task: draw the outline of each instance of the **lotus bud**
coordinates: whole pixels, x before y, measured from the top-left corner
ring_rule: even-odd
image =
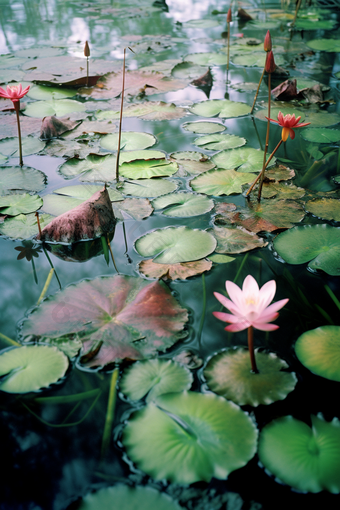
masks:
[[[227,23],[230,23],[232,20],[232,15],[231,8],[229,8],[227,15]]]
[[[90,55],[90,50],[89,46],[88,41],[85,42],[84,51],[84,55],[85,57],[89,57]]]
[[[268,52],[272,50],[272,44],[270,32],[268,29],[266,36],[265,35],[264,46],[264,51]]]
[[[274,56],[272,50],[271,50],[267,53],[266,60],[265,69],[267,73],[271,73],[275,72],[276,66],[274,59]]]

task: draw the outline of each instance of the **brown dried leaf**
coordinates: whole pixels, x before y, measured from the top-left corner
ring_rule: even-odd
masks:
[[[59,136],[68,131],[71,131],[81,123],[80,121],[70,121],[69,118],[65,119],[58,119],[54,116],[43,117],[41,128],[40,135],[41,140],[55,138]]]
[[[297,88],[296,81],[296,79],[288,79],[279,85],[271,91],[272,96],[276,98],[278,100],[289,100],[297,98],[299,95]]]
[[[263,239],[241,227],[232,228],[220,227],[215,226],[213,229],[209,229],[208,232],[212,234],[216,239],[218,244],[215,251],[218,253],[232,254],[243,253],[250,250],[267,246],[268,243],[263,240]]]
[[[145,276],[151,278],[156,278],[166,280],[168,279],[173,280],[179,279],[184,280],[189,277],[197,275],[210,270],[213,262],[203,259],[197,261],[172,264],[161,264],[153,262],[153,260],[145,260],[140,262],[139,267],[139,271]]]

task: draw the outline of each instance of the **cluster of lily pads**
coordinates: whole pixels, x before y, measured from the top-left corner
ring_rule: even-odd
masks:
[[[232,256],[268,246],[272,232],[279,233],[271,242],[274,254],[289,264],[307,264],[311,271],[321,270],[332,276],[340,276],[340,215],[337,168],[339,129],[328,129],[340,122],[340,115],[319,110],[317,105],[273,103],[270,115],[275,119],[278,112],[295,113],[312,124],[300,135],[307,141],[311,164],[293,185],[295,160],[272,159],[266,175],[261,203],[238,200],[263,166],[263,151],[247,146],[247,139],[227,132],[224,119],[250,118],[251,107],[247,103],[225,99],[207,100],[185,107],[146,98],[150,96],[191,86],[203,88],[211,77],[210,67],[227,64],[225,40],[215,40],[216,52],[188,54],[181,61],[165,60],[143,69],[127,71],[124,117],[155,121],[176,120],[194,115],[204,119],[183,121],[180,131],[199,135],[192,142],[199,151],[165,152],[153,149],[158,140],[152,133],[123,131],[119,161],[120,182],[116,182],[119,107],[122,73],[117,63],[100,59],[90,64],[92,78],[86,88],[81,69],[85,61],[58,54],[45,58],[38,48],[26,54],[0,56],[0,67],[6,70],[6,82],[14,71],[25,86],[33,82],[22,107],[23,156],[41,154],[66,158],[57,170],[64,180],[74,179],[76,184],[55,188],[51,194],[42,194],[48,179],[42,171],[26,166],[11,166],[11,158],[17,157],[16,127],[9,102],[0,102],[6,128],[0,128],[0,157],[4,165],[0,169],[0,233],[10,239],[25,241],[22,251],[40,249],[34,238],[39,230],[36,212],[42,229],[57,217],[82,204],[106,184],[116,219],[140,221],[154,214],[170,218],[209,217],[212,225],[207,230],[171,225],[155,229],[134,239],[134,248],[140,258],[138,278],[120,275],[84,280],[46,298],[21,324],[19,340],[25,345],[4,351],[0,357],[0,390],[10,393],[34,392],[63,380],[74,363],[80,369],[108,369],[124,360],[138,360],[128,367],[124,362],[118,387],[121,397],[131,404],[131,413],[119,438],[131,462],[153,479],[183,484],[227,478],[231,472],[246,465],[258,453],[259,460],[274,476],[300,491],[340,493],[340,425],[335,418],[331,423],[318,416],[311,417],[311,426],[288,415],[268,423],[259,433],[254,419],[241,406],[267,405],[284,398],[294,390],[297,378],[274,353],[256,352],[259,374],[249,372],[248,352],[240,347],[223,351],[208,359],[199,374],[203,392],[191,391],[194,376],[184,364],[155,357],[187,336],[188,311],[179,304],[163,280],[185,279],[209,271],[214,264],[231,262]],[[339,326],[324,326],[301,335],[294,346],[298,360],[316,375],[340,381]],[[131,504],[175,510],[179,504],[151,488],[118,486],[87,495],[80,506],[85,510],[130,498]],[[231,63],[235,66],[264,67],[263,41],[245,37],[231,45]],[[103,252],[104,244],[82,243],[42,245],[52,253],[67,260],[86,260]],[[296,30],[334,29],[336,21],[313,11],[299,15],[295,23]],[[55,137],[39,137],[42,117],[64,117]],[[338,44],[330,39],[299,42],[302,53],[308,47],[318,51],[337,51]],[[273,48],[277,65],[284,65],[291,52],[279,37]],[[265,30],[280,26],[274,15],[271,22],[249,21],[244,30]],[[331,162],[333,183],[319,187],[320,167]],[[304,221],[308,213],[328,223],[295,226]],[[231,85],[234,90],[247,91],[255,89],[251,82]],[[253,118],[265,121],[266,104],[260,104]],[[182,24],[189,29],[202,27],[202,19]],[[136,50],[146,43],[153,48],[151,37],[132,45]],[[222,197],[239,194],[235,204]],[[63,71],[55,77],[56,65]],[[166,44],[177,44],[170,38]]]

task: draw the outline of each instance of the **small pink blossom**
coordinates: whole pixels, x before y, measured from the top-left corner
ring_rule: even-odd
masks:
[[[272,331],[278,329],[278,325],[268,324],[278,317],[277,311],[283,307],[288,301],[288,299],[284,299],[270,305],[276,291],[276,282],[272,280],[264,284],[260,289],[255,279],[249,274],[243,282],[242,290],[235,284],[230,281],[226,281],[226,289],[229,295],[230,299],[217,292],[213,293],[219,302],[231,312],[231,314],[220,312],[213,312],[214,316],[222,321],[231,323],[224,329],[233,332],[241,331],[250,327],[264,331]]]
[[[288,138],[289,135],[291,139],[295,139],[295,134],[294,129],[306,126],[310,124],[310,122],[304,123],[299,123],[301,116],[295,118],[295,114],[288,114],[284,116],[281,111],[278,114],[278,120],[275,120],[266,118],[272,122],[276,123],[282,127],[282,140],[285,142]]]
[[[5,91],[1,86],[0,89],[0,97],[6,98],[11,100],[14,103],[18,101],[23,97],[26,95],[30,88],[30,86],[28,86],[23,90],[22,91],[22,86],[20,83],[19,85],[7,86],[7,91]]]

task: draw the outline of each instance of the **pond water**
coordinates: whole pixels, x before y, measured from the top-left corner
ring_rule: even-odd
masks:
[[[297,264],[286,263],[273,246],[273,239],[288,227],[280,227],[278,216],[286,219],[287,211],[299,207],[300,217],[292,217],[290,225],[327,225],[335,230],[339,228],[339,138],[318,143],[331,127],[333,134],[339,123],[339,52],[313,50],[307,43],[316,39],[339,39],[339,12],[334,4],[327,13],[317,4],[302,11],[295,30],[291,30],[293,6],[257,1],[232,4],[231,43],[229,72],[226,65],[226,6],[217,1],[180,0],[125,2],[111,1],[82,2],[62,0],[0,1],[0,77],[2,87],[11,82],[57,84],[77,79],[78,59],[82,58],[82,77],[87,70],[83,50],[86,39],[90,45],[90,76],[121,71],[124,47],[128,46],[126,68],[132,73],[144,67],[148,77],[126,75],[125,114],[134,102],[143,105],[161,101],[184,109],[182,115],[161,112],[156,120],[134,116],[123,117],[123,131],[151,133],[157,140],[150,150],[162,151],[166,155],[189,150],[183,158],[213,158],[225,145],[214,149],[196,140],[208,131],[191,132],[182,125],[199,121],[219,122],[222,133],[246,139],[246,148],[264,150],[267,125],[268,80],[265,75],[253,115],[234,114],[217,117],[219,110],[204,116],[191,113],[192,105],[208,100],[229,100],[251,106],[262,69],[253,63],[260,58],[267,27],[271,30],[275,57],[282,70],[272,76],[273,88],[288,78],[297,78],[299,90],[321,83],[322,99],[298,98],[271,107],[304,116],[301,120],[321,129],[313,143],[303,136],[310,128],[298,129],[294,140],[289,138],[276,153],[277,163],[295,170],[295,178],[288,182],[304,189],[266,189],[261,204],[275,204],[264,219],[273,223],[273,229],[258,228],[260,248],[250,248],[248,237],[239,250],[230,241],[217,251],[232,258],[221,261],[213,256],[211,268],[185,280],[166,280],[166,287],[189,314],[185,337],[159,356],[169,360],[186,350],[204,362],[222,348],[248,345],[246,330],[230,334],[211,312],[223,310],[212,292],[225,293],[226,279],[240,286],[248,274],[253,276],[260,286],[273,279],[276,283],[275,301],[290,298],[275,322],[281,329],[273,332],[254,330],[254,346],[277,353],[297,375],[297,386],[287,397],[269,405],[242,406],[260,430],[274,419],[289,415],[310,425],[310,416],[321,412],[327,422],[340,417],[338,401],[339,379],[332,381],[308,371],[297,359],[293,346],[302,333],[324,326],[338,326],[340,313],[339,254],[336,241],[324,239],[322,251],[335,253],[319,272],[310,262],[319,252]],[[184,508],[207,509],[268,509],[317,503],[330,509],[339,507],[339,496],[320,489],[317,493],[302,493],[280,483],[261,466],[257,455],[227,477],[213,477],[209,483],[205,475],[190,485],[149,476],[131,461],[123,445],[123,424],[135,408],[142,408],[143,400],[133,404],[118,390],[115,410],[106,411],[113,397],[115,367],[112,362],[103,370],[84,367],[85,362],[73,357],[70,367],[62,380],[41,392],[21,395],[1,392],[2,472],[0,510],[58,510],[78,507],[81,498],[92,491],[122,483],[135,487],[146,486],[167,494]],[[64,247],[37,243],[3,230],[9,216],[0,225],[0,307],[0,344],[4,349],[19,339],[18,328],[27,327],[24,317],[34,310],[53,264],[55,272],[44,297],[51,296],[77,282],[118,274],[111,260],[105,258],[101,239],[87,248],[80,242],[72,253]],[[242,227],[235,216],[258,207],[255,194],[248,201],[243,193],[256,174],[244,172],[250,177],[237,192],[205,192],[214,203],[198,215],[166,217],[160,208],[141,215],[147,205],[144,197],[131,211],[127,205],[117,223],[111,245],[118,273],[149,283],[157,280],[143,274],[139,265],[145,258],[134,247],[135,241],[148,232],[168,226],[207,230],[216,236],[216,229]],[[61,187],[106,182],[79,172],[66,179],[61,166],[71,158],[75,166],[89,154],[110,154],[100,143],[102,135],[79,127],[76,135],[71,131],[35,150],[24,151],[24,166],[43,172],[47,181],[37,190],[42,199]],[[107,86],[83,89],[72,99],[84,106],[82,112],[66,111],[72,120],[97,121],[104,111],[104,132],[118,131],[118,117],[105,118],[105,111],[119,111],[119,93],[112,92],[118,85]],[[17,145],[15,115],[1,98],[0,155],[3,175],[17,170],[18,155],[3,145],[12,136]],[[24,96],[21,119],[24,139],[29,135],[38,141],[42,116],[52,115],[36,108],[36,101],[46,96]],[[182,192],[202,191],[191,184],[202,170],[189,170],[177,154],[178,172],[164,176]],[[335,215],[311,214],[309,204],[318,200],[333,200]],[[62,303],[61,324],[77,308],[82,290]],[[274,150],[281,137],[281,128],[271,123],[268,153]],[[193,391],[207,393],[201,370],[193,369]],[[224,203],[239,207],[232,222],[229,216],[218,218]],[[259,24],[237,19],[237,7],[245,8]],[[31,314],[32,334],[41,335],[38,311]],[[18,193],[15,183],[7,187],[0,182],[1,195],[8,196]],[[298,26],[299,20],[319,22],[323,17],[331,26]],[[155,447],[152,453],[161,465],[171,461]],[[203,64],[201,71],[179,65],[184,60]],[[161,83],[151,82],[158,70],[166,76]],[[296,242],[287,240],[288,253],[294,255]],[[132,365],[131,356],[127,353],[120,367]],[[205,75],[210,66],[210,76],[196,85],[191,82]],[[42,212],[54,213],[45,200]],[[100,337],[90,347],[101,349]],[[249,44],[241,45],[246,38],[255,39]],[[210,258],[213,248],[200,258]],[[211,53],[210,61],[199,54]]]

